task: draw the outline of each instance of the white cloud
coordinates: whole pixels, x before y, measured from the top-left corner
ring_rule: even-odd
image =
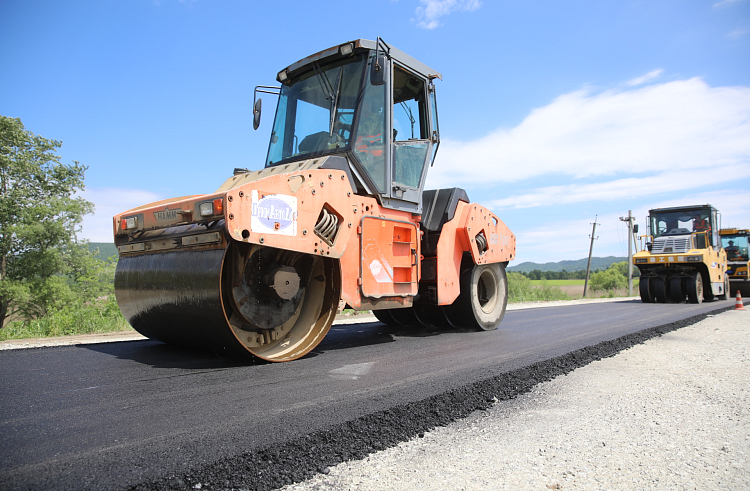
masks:
[[[96,188],[88,188],[79,194],[96,205],[95,214],[84,217],[80,236],[93,242],[113,242],[113,216],[128,210],[163,198],[155,193],[148,191],[136,189]]]
[[[480,8],[482,4],[479,0],[420,0],[421,6],[416,9],[417,21],[417,26],[427,29],[433,29],[440,26],[439,18],[456,11],[474,11]]]
[[[726,37],[733,40],[738,40],[747,35],[750,30],[746,29],[735,29],[727,34]]]
[[[696,169],[676,172],[673,170],[646,177],[625,178],[606,182],[549,186],[535,189],[531,192],[489,201],[486,205],[490,208],[524,208],[538,206],[554,206],[591,201],[612,201],[638,198],[656,194],[694,189],[710,185],[730,182],[750,177],[750,165],[731,165],[719,167],[712,172],[707,169]]]
[[[689,206],[689,205],[710,204],[718,210],[721,216],[721,227],[726,228],[731,227],[746,228],[750,227],[750,193],[743,189],[737,190],[726,190],[691,194],[683,197],[656,202],[651,204],[647,209],[662,207]]]
[[[528,228],[513,230],[517,238],[517,258],[510,266],[527,261],[540,262],[551,262],[563,260],[575,260],[587,257],[595,211],[601,206],[591,207],[590,215],[575,219],[558,221],[544,221],[544,215],[540,215],[540,221]],[[721,218],[721,227],[732,227],[747,228],[750,215],[750,194],[741,189],[708,192],[686,193],[676,198],[649,202],[633,207],[632,213],[640,227],[639,236],[646,233],[646,218],[649,210],[655,208],[711,204],[719,210]],[[594,243],[593,255],[598,257],[607,256],[627,256],[627,223],[618,219],[627,216],[627,205],[622,210],[615,212],[605,212],[596,218],[597,224],[596,234],[598,238]]]
[[[723,0],[721,1],[716,3],[712,6],[715,8],[728,6],[732,4],[736,4],[741,2],[745,0]]]
[[[547,106],[536,109],[515,128],[497,130],[475,141],[462,142],[443,138],[435,165],[428,178],[428,187],[476,186],[481,187],[541,177],[563,177],[586,178],[626,174],[658,174],[678,169],[682,172],[701,169],[709,170],[729,166],[750,166],[750,86],[710,87],[700,78],[683,80],[626,89],[614,89],[596,93],[587,88],[560,96]]]
[[[659,77],[663,73],[663,69],[655,69],[640,77],[635,78],[630,80],[625,83],[626,86],[635,86],[642,85],[646,83]]]
[[[527,261],[540,262],[552,262],[564,260],[576,260],[587,257],[591,241],[590,236],[595,218],[597,223],[593,254],[598,257],[627,255],[627,233],[617,232],[627,225],[619,221],[619,216],[627,216],[627,210],[622,214],[613,213],[597,216],[592,212],[590,216],[586,216],[579,219],[544,223],[538,226],[523,230],[515,231],[517,240],[517,257],[511,266]]]

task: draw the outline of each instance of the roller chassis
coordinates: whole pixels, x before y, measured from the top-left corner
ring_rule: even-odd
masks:
[[[460,200],[452,203],[451,217],[438,228],[438,238],[427,275],[423,274],[421,216],[381,207],[375,198],[354,195],[345,171],[322,168],[322,163],[304,162],[275,171],[273,176],[243,176],[229,191],[134,209],[139,217],[158,216],[171,208],[187,209],[219,197],[226,202],[224,219],[188,224],[176,222],[164,228],[145,219],[142,231],[118,237],[120,255],[115,286],[121,310],[134,328],[148,336],[171,343],[197,345],[219,352],[238,352],[236,344],[257,356],[274,362],[296,359],[310,351],[328,331],[341,301],[355,310],[388,310],[403,323],[471,327],[474,311],[480,319],[475,325],[481,329],[495,328],[504,315],[507,298],[504,269],[515,254],[515,237],[496,216],[481,206]],[[293,195],[299,202],[295,236],[285,235],[275,230],[255,231],[252,208],[254,198],[268,198]],[[218,280],[209,293],[204,286],[191,287],[192,272],[157,293],[166,303],[157,302],[153,289],[134,286],[148,284],[149,271],[178,269],[180,261],[193,265],[211,254],[204,283],[214,277]],[[213,312],[205,329],[186,329],[174,323],[179,310]],[[275,280],[267,275],[284,275],[283,267],[292,268],[299,283],[298,290],[284,298],[272,290]],[[333,241],[326,241],[314,229],[324,210],[338,219]],[[377,276],[375,261],[403,276],[384,283]],[[491,281],[470,278],[477,267],[485,268],[494,264]],[[428,305],[444,312],[440,321],[423,314]],[[233,337],[212,335],[222,323],[229,326]],[[263,293],[254,296],[248,293],[253,286],[262,286]],[[116,219],[115,226],[119,228],[130,212]],[[493,292],[468,293],[473,286]],[[172,314],[154,312],[154,303]],[[263,261],[252,261],[257,254],[264,254]],[[489,238],[486,243],[476,241],[477,236]],[[483,302],[472,307],[471,297]],[[163,326],[156,330],[154,318]]]
[[[446,326],[475,330],[495,329],[503,318],[507,302],[506,264],[515,257],[515,236],[495,214],[470,200],[460,189],[422,191],[427,169],[431,166],[439,140],[433,81],[440,74],[380,40],[376,42],[359,40],[318,53],[278,72],[283,97],[298,97],[294,104],[280,104],[265,168],[253,172],[240,168],[213,193],[163,200],[126,211],[113,217],[113,231],[120,256],[115,279],[115,291],[122,313],[134,328],[149,338],[226,353],[250,354],[269,361],[291,361],[309,353],[326,335],[338,311],[345,306],[358,310],[372,310],[384,322]],[[411,137],[397,141],[392,112],[379,112],[388,137],[356,138],[363,96],[380,91],[396,108],[411,104]],[[313,104],[330,109],[330,138],[322,131],[297,137],[284,123],[297,104]],[[385,180],[371,167],[379,161]],[[295,82],[306,88],[298,94],[293,91]],[[260,106],[257,102],[255,127],[259,122]],[[366,70],[357,87],[358,70]]]

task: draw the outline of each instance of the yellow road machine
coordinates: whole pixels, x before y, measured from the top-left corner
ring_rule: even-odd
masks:
[[[721,244],[719,233],[718,212],[712,205],[705,205],[653,209],[649,211],[648,224],[648,233],[639,238],[646,241],[644,248],[633,256],[634,263],[640,270],[639,292],[644,303],[683,303],[686,299],[691,303],[699,303],[716,299],[724,300],[728,298],[730,287],[727,271],[727,255]]]
[[[740,289],[742,296],[750,296],[750,280],[748,273],[750,270],[750,259],[748,254],[750,238],[750,230],[745,229],[727,228],[720,231],[722,245],[727,254],[728,266],[727,272],[729,276],[731,289],[730,293]]]

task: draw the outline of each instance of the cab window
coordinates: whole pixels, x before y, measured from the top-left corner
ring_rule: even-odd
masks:
[[[401,184],[413,188],[418,188],[420,183],[425,162],[430,145],[428,124],[425,80],[395,64],[393,72],[393,134],[395,144],[393,168],[393,179],[395,184]]]

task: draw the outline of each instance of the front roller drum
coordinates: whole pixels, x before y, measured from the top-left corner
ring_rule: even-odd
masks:
[[[340,293],[340,273],[337,261],[321,257],[295,254],[254,246],[232,244],[228,250],[222,249],[165,252],[120,257],[115,277],[115,291],[121,311],[133,328],[147,337],[169,343],[211,350],[220,354],[252,354],[265,360],[277,362],[293,360],[302,357],[318,345],[328,331],[335,317]],[[269,298],[281,306],[274,310],[265,309],[262,318],[253,313],[254,304],[268,303]],[[263,275],[254,274],[261,262]],[[274,262],[270,271],[266,262]],[[293,283],[296,274],[301,283]]]

